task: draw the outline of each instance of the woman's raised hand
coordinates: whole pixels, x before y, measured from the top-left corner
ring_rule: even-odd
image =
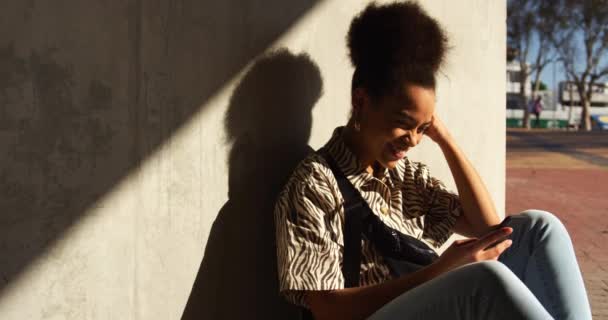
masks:
[[[469,263],[490,260],[497,260],[500,255],[511,245],[512,241],[506,238],[512,233],[513,229],[509,227],[504,227],[499,229],[492,231],[483,237],[478,239],[476,238],[460,240],[456,240],[439,258],[436,263],[442,265],[447,271]]]
[[[447,128],[443,122],[438,116],[436,112],[433,115],[432,121],[428,128],[425,132],[425,135],[429,136],[433,141],[437,143],[441,143],[449,137],[449,132]]]

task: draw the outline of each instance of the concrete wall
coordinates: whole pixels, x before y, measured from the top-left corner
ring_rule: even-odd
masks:
[[[345,122],[349,109],[350,68],[344,41],[350,19],[365,5],[365,1],[250,1],[246,0],[192,1],[131,0],[127,1],[35,1],[7,0],[0,5],[0,319],[176,319],[181,317],[189,319],[291,318],[293,312],[276,294],[272,217],[272,200],[295,163],[311,148],[319,148],[335,127]],[[505,157],[505,5],[504,1],[470,0],[464,1],[428,0],[423,5],[447,27],[453,46],[443,75],[439,80],[439,112],[485,181],[501,213],[504,207]],[[409,157],[427,162],[436,175],[455,187],[439,149],[428,139]],[[282,47],[288,48],[268,57],[263,54]]]

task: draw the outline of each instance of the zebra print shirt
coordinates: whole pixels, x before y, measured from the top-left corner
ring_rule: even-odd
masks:
[[[275,204],[275,218],[278,272],[281,293],[292,303],[306,307],[303,295],[306,290],[331,290],[344,288],[344,280],[341,269],[343,250],[344,201],[332,172],[325,160],[317,153],[313,153],[303,160],[295,170]],[[451,235],[457,217],[463,213],[458,195],[447,190],[441,181],[432,177],[424,164],[410,161],[407,157],[401,160],[395,168],[390,170],[385,169],[380,179],[371,175],[362,167],[354,154],[347,149],[341,137],[342,127],[337,127],[326,145],[327,149],[345,175],[360,193],[373,211],[387,225],[424,241],[435,248],[439,248]],[[362,257],[360,273],[360,285],[369,285],[383,282],[391,278],[389,270],[383,259],[366,240],[362,238]]]

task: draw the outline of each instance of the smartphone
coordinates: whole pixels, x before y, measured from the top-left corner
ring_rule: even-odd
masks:
[[[491,249],[503,241],[507,239],[510,235],[510,234],[493,243],[484,249],[485,250]],[[507,226],[508,222],[510,221],[512,217],[511,216],[507,216],[501,223],[500,225],[496,227],[496,231],[497,230],[503,227]]]

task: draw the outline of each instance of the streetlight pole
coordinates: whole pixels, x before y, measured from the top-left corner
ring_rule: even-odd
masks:
[[[556,81],[556,65],[555,61],[552,61],[553,77],[553,87],[554,87],[552,100],[553,106],[553,125],[555,125],[559,128],[559,124],[556,125],[556,118],[557,106],[557,101],[558,87]]]

